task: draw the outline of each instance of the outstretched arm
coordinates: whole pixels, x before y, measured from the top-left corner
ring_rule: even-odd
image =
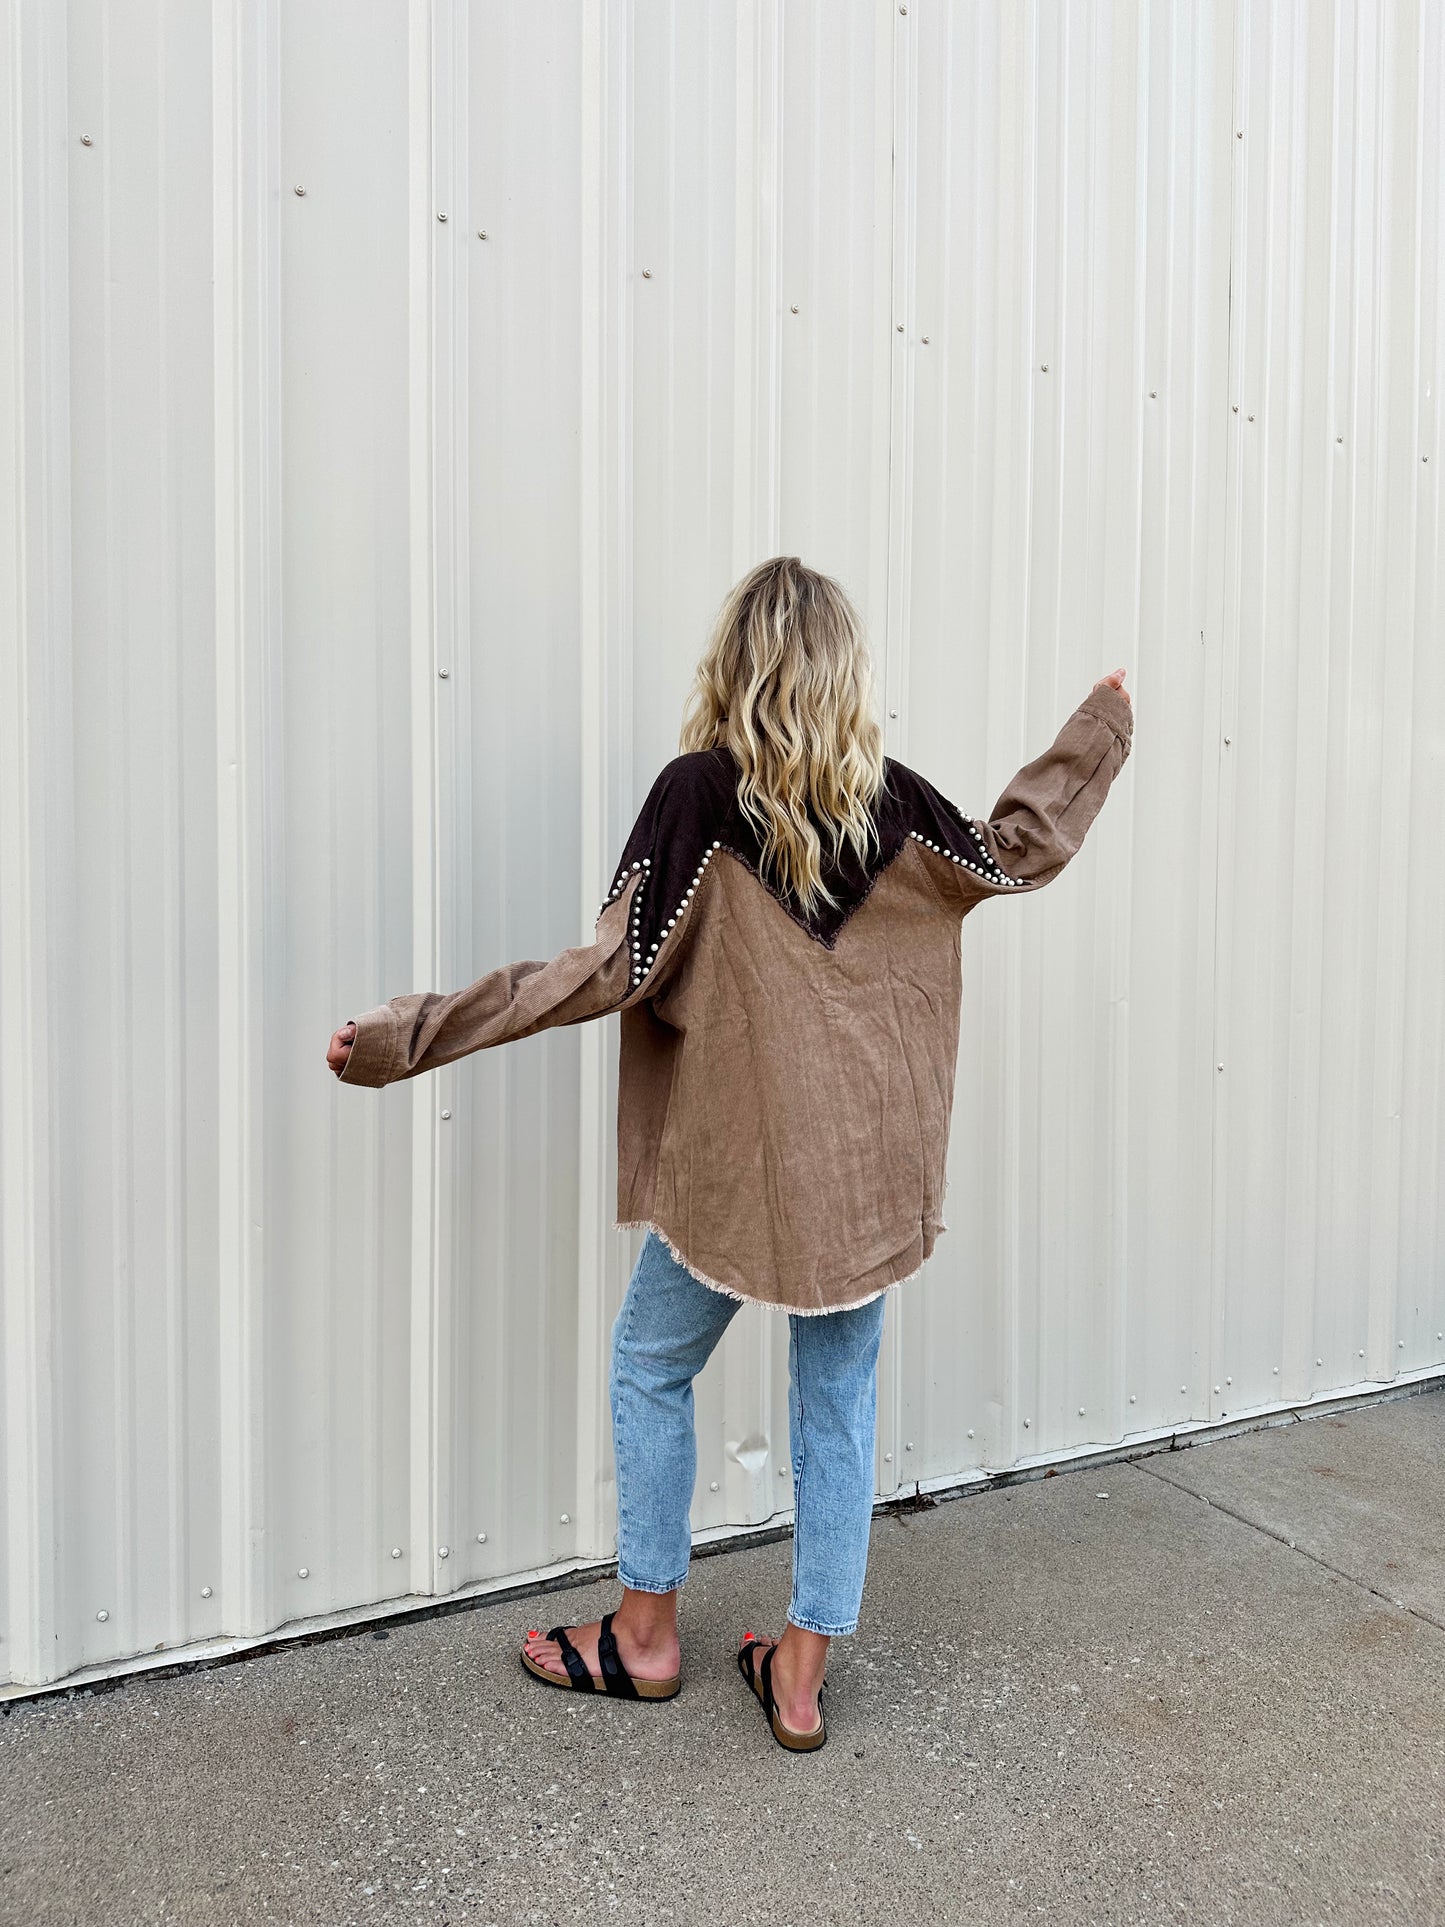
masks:
[[[343,1082],[377,1088],[431,1070],[474,1052],[529,1036],[542,1029],[580,1022],[622,1006],[629,992],[629,917],[643,871],[639,870],[621,893],[609,901],[598,922],[595,942],[567,949],[548,961],[523,961],[500,966],[453,993],[422,992],[400,995],[354,1019],[354,1036],[337,1073]],[[334,1037],[329,1063],[338,1044]]]
[[[326,1062],[343,1082],[377,1088],[431,1070],[474,1052],[529,1036],[540,1030],[587,1021],[657,994],[671,974],[690,925],[682,905],[661,929],[657,942],[647,947],[644,969],[643,917],[676,841],[676,762],[659,774],[629,835],[613,884],[598,916],[593,942],[566,949],[548,961],[521,961],[494,968],[463,989],[444,994],[433,991],[406,993],[364,1012],[333,1034]]]
[[[1065,722],[1050,748],[1019,770],[996,801],[988,819],[969,825],[995,875],[991,880],[964,873],[974,901],[1024,885],[1039,886],[1057,876],[1077,851],[1131,750],[1133,722],[1131,699],[1122,688],[1122,669],[1098,682]]]

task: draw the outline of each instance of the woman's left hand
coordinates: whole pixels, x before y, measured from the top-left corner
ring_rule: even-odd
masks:
[[[350,1021],[333,1033],[327,1053],[327,1065],[340,1078],[349,1060],[349,1053],[356,1036],[356,1024]]]
[[[1101,679],[1093,686],[1097,688],[1106,684],[1116,689],[1132,705],[1132,698],[1130,692],[1122,686],[1126,671],[1122,666]]]

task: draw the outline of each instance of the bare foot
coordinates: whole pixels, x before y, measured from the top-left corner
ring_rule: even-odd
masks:
[[[754,1677],[760,1681],[764,1655],[770,1647],[777,1649],[769,1675],[779,1720],[792,1732],[802,1735],[816,1733],[823,1723],[818,1696],[826,1662],[827,1640],[819,1635],[805,1634],[792,1626],[781,1640],[755,1635],[741,1643],[756,1648],[751,1663]]]
[[[628,1600],[637,1595],[627,1595],[613,1618],[612,1629],[621,1661],[634,1680],[661,1681],[676,1677],[680,1669],[680,1649],[675,1614],[650,1610],[628,1612]],[[539,1632],[531,1632],[523,1645],[529,1659],[565,1680],[568,1676],[559,1645]],[[600,1620],[564,1629],[595,1679],[601,1677],[598,1647]],[[676,1595],[656,1596],[672,1601]]]

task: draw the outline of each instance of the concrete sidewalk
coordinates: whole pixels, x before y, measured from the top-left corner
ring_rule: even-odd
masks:
[[[25,1927],[433,1922],[549,1923],[599,1919],[770,1927],[775,1923],[1191,1923],[1191,1927],[1440,1927],[1445,1911],[1445,1392],[1434,1392],[981,1494],[877,1522],[862,1632],[833,1652],[828,1747],[797,1758],[774,1745],[731,1660],[741,1629],[774,1630],[787,1596],[787,1543],[698,1560],[684,1595],[685,1689],[673,1703],[641,1706],[552,1692],[524,1676],[514,1650],[526,1627],[595,1617],[616,1594],[603,1584],[258,1657],[225,1668],[14,1708],[0,1723],[0,1914]]]

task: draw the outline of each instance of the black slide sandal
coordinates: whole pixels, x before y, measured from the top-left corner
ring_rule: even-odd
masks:
[[[826,1686],[820,1686],[818,1699],[819,1725],[814,1733],[798,1733],[784,1724],[778,1715],[770,1677],[772,1656],[776,1649],[776,1643],[769,1644],[759,1668],[754,1665],[754,1655],[757,1641],[749,1634],[736,1654],[736,1663],[750,1689],[761,1703],[775,1740],[786,1750],[797,1752],[816,1750],[824,1745],[827,1737],[823,1701]]]
[[[584,1692],[601,1692],[625,1699],[667,1700],[678,1695],[681,1683],[680,1673],[667,1680],[658,1681],[633,1679],[621,1658],[612,1628],[613,1613],[609,1613],[600,1621],[598,1656],[602,1671],[601,1676],[593,1674],[562,1626],[554,1627],[545,1636],[558,1644],[567,1673],[566,1679],[537,1663],[523,1650],[520,1655],[524,1668],[533,1676],[547,1685]]]

